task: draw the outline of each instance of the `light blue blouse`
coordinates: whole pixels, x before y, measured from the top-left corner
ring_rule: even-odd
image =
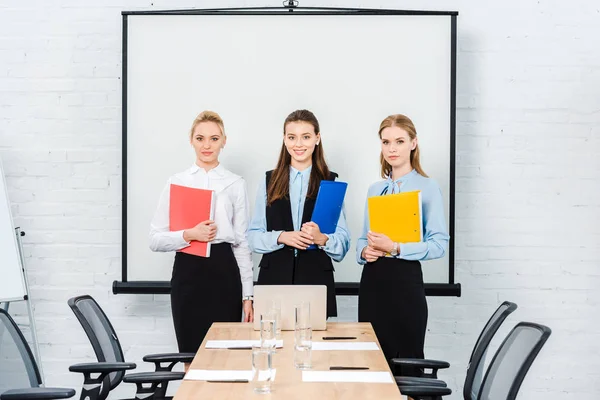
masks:
[[[284,244],[278,244],[277,239],[283,231],[267,231],[266,212],[266,204],[267,196],[265,179],[262,179],[257,192],[254,215],[249,225],[247,234],[249,245],[253,252],[261,254],[269,253],[283,248]],[[290,166],[290,180],[289,187],[292,216],[294,230],[300,230],[304,207],[305,200],[308,190],[310,175],[312,166],[302,171],[300,171]],[[345,214],[345,207],[343,207],[338,222],[335,233],[325,235],[329,238],[323,249],[332,259],[339,262],[344,258],[350,247],[350,234],[347,226]]]
[[[367,197],[410,191],[421,190],[423,218],[423,242],[409,243],[400,243],[400,253],[397,258],[409,260],[426,260],[444,257],[449,239],[444,214],[444,204],[440,187],[433,179],[424,177],[414,170],[394,181],[390,178],[374,183],[369,188]],[[356,248],[356,259],[359,264],[366,264],[366,260],[361,256],[363,250],[367,245],[367,234],[370,228],[367,201],[365,207],[363,229]]]

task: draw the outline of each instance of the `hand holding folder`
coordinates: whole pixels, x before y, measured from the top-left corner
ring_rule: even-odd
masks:
[[[213,190],[200,189],[171,184],[170,187],[170,207],[169,211],[170,221],[170,231],[176,231],[189,229],[194,227],[200,223],[214,218],[214,212],[215,194]],[[210,257],[210,242],[192,241],[189,246],[179,251],[189,254],[205,257]]]
[[[420,242],[423,240],[422,224],[422,212],[421,191],[413,191],[381,196],[375,196],[368,198],[368,208],[370,224],[370,230],[388,236],[392,241],[401,243]]]
[[[322,234],[330,234],[335,233],[342,209],[347,187],[347,183],[343,182],[322,180],[320,185],[312,215],[311,221],[317,224]],[[307,250],[316,249],[317,245],[310,245]]]

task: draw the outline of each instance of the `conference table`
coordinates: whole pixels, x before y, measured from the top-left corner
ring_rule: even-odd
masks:
[[[399,392],[370,323],[344,323],[332,322],[327,324],[327,331],[313,331],[313,347],[317,342],[328,343],[334,342],[321,340],[325,336],[352,336],[358,339],[338,341],[335,343],[348,342],[376,342],[378,350],[312,350],[312,371],[328,371],[331,366],[369,367],[367,372],[376,371],[389,373],[392,379],[387,383],[345,382],[304,382],[302,372],[294,367],[294,331],[282,331],[283,347],[277,349],[273,357],[273,367],[276,371],[271,394],[254,394],[252,383],[210,382],[199,380],[184,379],[175,395],[174,400],[225,399],[280,399],[291,400],[296,399],[309,400],[326,399],[330,400],[339,399],[351,400],[356,399],[406,399]],[[220,340],[258,340],[260,336],[251,323],[213,323],[191,365],[190,370],[252,370],[251,350],[211,349],[206,348],[207,341]]]

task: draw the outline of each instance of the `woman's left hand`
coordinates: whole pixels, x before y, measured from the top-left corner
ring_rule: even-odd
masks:
[[[388,237],[385,234],[377,233],[369,231],[367,235],[368,245],[374,249],[387,253],[390,253],[395,245],[393,241]]]
[[[244,300],[243,303],[244,318],[244,322],[253,322],[254,320],[253,305],[253,301],[251,300]]]
[[[319,246],[324,246],[329,238],[325,234],[321,233],[319,226],[315,223],[311,221],[312,222],[307,222],[302,225],[301,231],[313,237],[314,243]]]

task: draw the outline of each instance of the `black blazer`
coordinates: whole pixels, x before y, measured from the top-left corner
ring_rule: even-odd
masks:
[[[304,285],[327,285],[327,317],[337,316],[337,308],[333,273],[334,269],[331,258],[322,249],[308,250],[299,250],[286,245],[281,249],[263,255],[259,266],[260,270],[257,285],[289,285],[293,284]],[[294,231],[290,200],[288,196],[284,199],[279,199],[266,207],[267,231]],[[302,217],[302,223],[310,222],[316,199],[306,197]],[[267,171],[266,176],[267,193],[273,171]],[[328,180],[335,180],[337,174],[331,172]]]

